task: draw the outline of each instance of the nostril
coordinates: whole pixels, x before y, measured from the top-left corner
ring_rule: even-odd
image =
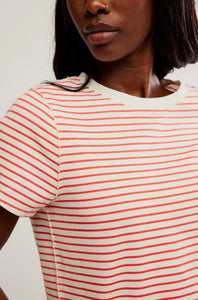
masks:
[[[93,15],[90,10],[86,10],[86,15],[88,16],[92,16]]]
[[[109,7],[108,3],[98,3],[97,1],[93,3],[89,3],[88,5],[88,1],[85,7],[85,12],[87,16],[94,16],[104,14],[108,14],[109,12]]]
[[[99,14],[103,14],[107,11],[104,9],[99,9],[97,13]]]
[[[95,13],[91,11],[88,9],[86,11],[86,15],[91,16],[96,15],[105,14],[106,10],[104,9],[98,9]]]

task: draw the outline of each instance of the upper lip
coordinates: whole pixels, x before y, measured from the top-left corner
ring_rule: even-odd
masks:
[[[85,34],[97,33],[98,32],[110,32],[119,30],[115,27],[108,24],[103,23],[99,23],[95,24],[89,23],[91,24],[87,24],[84,28],[84,30],[83,30]]]

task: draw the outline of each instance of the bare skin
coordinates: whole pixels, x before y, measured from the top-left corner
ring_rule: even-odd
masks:
[[[8,239],[14,228],[17,222],[18,218],[17,216],[7,211],[7,210],[0,206],[0,249],[2,248]]]
[[[0,289],[0,300],[8,300],[7,296],[5,294],[1,288]]]
[[[7,210],[0,206],[0,249],[2,249],[2,248],[8,239],[12,232],[18,220],[18,217],[15,215],[7,211]],[[6,296],[1,288],[0,289],[0,300],[8,300],[7,296]]]
[[[140,97],[149,98],[166,96],[169,92],[164,89],[154,72],[153,67],[153,48],[150,36],[151,35],[153,14],[153,0],[86,0],[88,1],[81,0],[77,1],[67,0],[68,9],[75,25],[80,35],[92,54],[98,61],[97,67],[93,78],[101,84],[113,89],[129,94]]]
[[[97,73],[94,79],[103,85],[108,87],[119,91],[125,93],[135,96],[145,98],[151,98],[167,96],[170,92],[163,87],[154,72],[152,67],[153,63],[152,52],[152,48],[147,50],[149,54],[140,56],[140,58],[134,56],[134,62],[128,62],[132,59],[129,57],[125,58],[125,62],[121,61],[98,64],[99,71],[101,69],[103,70]],[[122,66],[118,67],[121,62]],[[131,69],[131,64],[134,66]],[[145,61],[143,63],[143,57]]]

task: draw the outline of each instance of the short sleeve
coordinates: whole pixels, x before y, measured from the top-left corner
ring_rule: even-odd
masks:
[[[51,109],[43,97],[38,93],[35,88],[24,95],[15,102],[1,121],[1,172],[0,195],[0,205],[11,212],[19,216],[24,216],[31,217],[39,210],[45,207],[56,198],[59,172],[59,143],[56,125],[53,116]]]

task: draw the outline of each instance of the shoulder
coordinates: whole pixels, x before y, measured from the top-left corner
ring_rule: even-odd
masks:
[[[187,84],[183,84],[183,89],[184,91],[186,87],[185,102],[187,103],[198,104],[198,86],[191,85]]]
[[[177,81],[173,81],[168,79],[164,79],[160,81],[162,82],[161,83],[164,88],[170,91],[176,95],[174,96],[179,96],[179,98],[184,99],[188,102],[189,98],[198,100],[198,86],[196,86],[184,83],[184,82]]]
[[[186,85],[188,90],[188,94],[191,95],[191,94],[198,97],[198,86],[190,85]]]
[[[61,96],[64,99],[74,91],[71,90],[77,88],[83,84],[83,76],[80,77],[74,76],[70,77],[60,80],[56,80],[51,82],[49,81],[44,81],[36,85],[25,92],[15,100],[10,108],[7,113],[11,112],[13,110],[22,114],[26,114],[26,116],[29,112],[32,116],[39,115],[41,117],[45,115],[53,115],[53,104],[52,106],[53,101],[59,100]],[[67,93],[63,88],[64,87],[68,89]],[[58,85],[60,86],[54,86],[53,83]]]
[[[68,93],[71,92],[71,93],[75,91],[81,87],[85,83],[87,79],[87,75],[84,73],[82,73],[78,76],[73,76],[69,77],[59,80],[46,80],[36,86],[33,90],[34,90],[40,94],[44,99],[48,93],[49,94],[56,95],[56,91],[58,93],[62,91],[67,91]]]

